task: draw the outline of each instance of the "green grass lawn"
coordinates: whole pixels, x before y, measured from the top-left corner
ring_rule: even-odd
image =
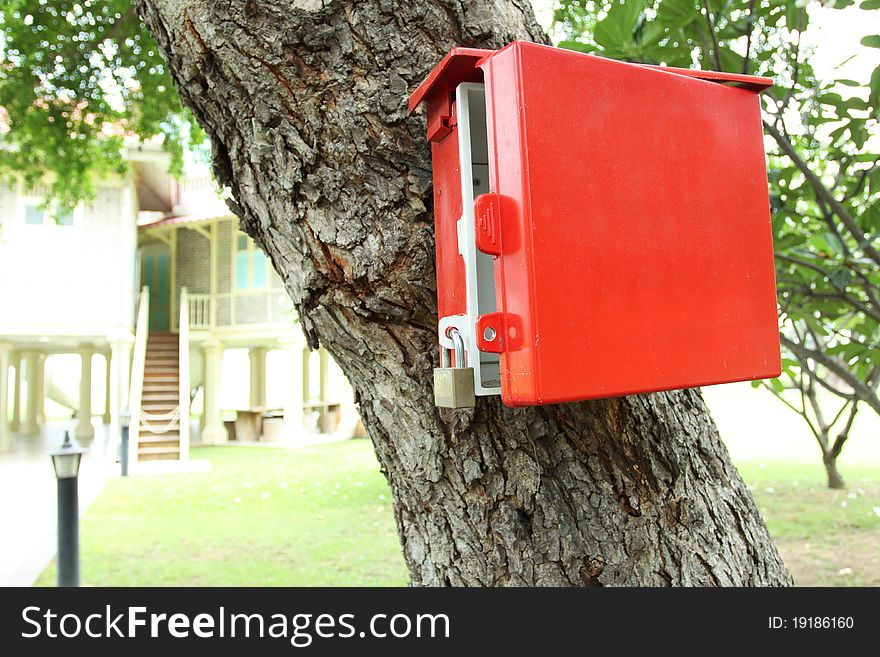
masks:
[[[826,485],[824,470],[817,457],[815,464],[799,463],[749,462],[737,464],[744,479],[751,489],[769,530],[797,584],[811,586],[880,586],[880,466],[874,463],[840,465],[847,484],[847,490],[829,490]]]
[[[389,490],[368,441],[357,440],[298,450],[252,447],[193,448],[193,459],[208,459],[212,465],[211,472],[112,479],[84,515],[81,526],[82,584],[100,586],[193,586],[352,585],[375,586],[405,585],[408,580],[393,520]],[[37,585],[52,585],[56,579],[54,562],[41,576]]]
[[[118,586],[203,585],[405,585],[407,577],[393,521],[390,493],[367,440],[356,440],[299,450],[253,447],[194,448],[192,458],[210,460],[211,472],[112,479],[82,519],[82,579],[84,584]],[[785,463],[750,460],[737,462],[797,583],[807,585],[880,585],[880,470],[875,463],[841,466],[850,488],[843,492],[825,488],[823,468],[817,463]],[[53,585],[56,574],[53,563],[40,578],[39,585]]]

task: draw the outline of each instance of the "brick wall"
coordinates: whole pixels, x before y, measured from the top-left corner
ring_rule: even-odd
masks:
[[[218,246],[217,250],[218,264],[218,284],[217,289],[220,294],[231,292],[232,282],[232,238],[237,221],[231,220],[222,222],[218,224]]]
[[[175,308],[180,309],[180,289],[185,286],[190,294],[210,294],[210,240],[198,232],[183,228],[177,230],[177,248],[175,265],[176,269],[176,288],[173,292],[175,299]],[[178,325],[179,316],[176,311],[173,324]]]

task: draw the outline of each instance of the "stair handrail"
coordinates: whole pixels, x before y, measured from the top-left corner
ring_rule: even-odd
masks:
[[[181,461],[189,460],[189,443],[190,392],[189,303],[187,288],[183,286],[180,290],[179,317],[179,456]]]
[[[139,294],[131,376],[129,391],[129,410],[130,414],[129,447],[128,462],[130,467],[138,461],[139,432],[141,420],[141,404],[146,358],[147,342],[149,331],[149,307],[150,295],[149,286],[144,286]]]

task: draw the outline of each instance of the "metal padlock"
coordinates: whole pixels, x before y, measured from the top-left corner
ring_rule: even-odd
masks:
[[[439,407],[456,409],[463,408],[473,408],[475,404],[474,371],[472,367],[460,367],[465,361],[465,352],[463,340],[458,330],[453,328],[449,330],[449,335],[453,342],[455,354],[455,367],[451,367],[449,350],[441,345],[441,368],[434,368],[434,386],[435,406]]]

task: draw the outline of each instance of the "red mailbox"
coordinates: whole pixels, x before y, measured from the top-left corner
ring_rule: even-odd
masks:
[[[428,133],[433,155],[440,346],[452,350],[456,330],[463,339],[467,362],[454,365],[472,367],[476,395],[501,394],[505,404],[515,406],[563,402],[777,376],[780,362],[771,227],[758,92],[772,84],[767,78],[624,63],[536,44],[516,42],[498,51],[454,48],[410,97],[410,112],[426,100]]]

